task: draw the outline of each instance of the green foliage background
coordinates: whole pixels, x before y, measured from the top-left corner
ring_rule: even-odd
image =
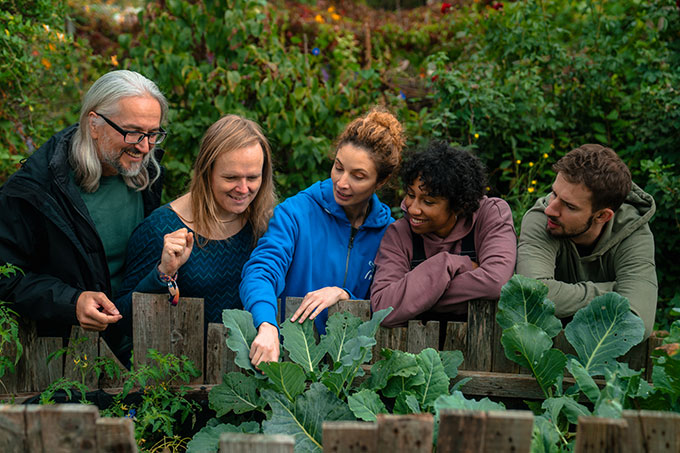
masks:
[[[273,145],[278,189],[284,199],[328,174],[333,141],[348,121],[379,103],[395,112],[406,127],[410,147],[436,137],[473,148],[486,163],[490,173],[490,194],[504,197],[512,206],[518,228],[522,213],[548,190],[553,177],[550,167],[562,154],[586,141],[611,145],[630,166],[636,182],[655,197],[659,206],[652,226],[656,239],[661,302],[657,322],[667,328],[672,308],[680,305],[680,265],[675,258],[680,227],[680,94],[680,11],[674,0],[624,0],[618,1],[556,0],[505,2],[499,11],[481,2],[465,1],[443,14],[439,4],[396,13],[372,10],[365,2],[267,2],[263,0],[150,1],[141,4],[134,25],[116,20],[106,4],[37,0],[8,0],[0,13],[0,181],[6,179],[23,159],[60,128],[76,120],[80,96],[100,74],[115,68],[131,68],[156,81],[171,103],[165,161],[168,172],[166,201],[185,191],[201,136],[208,126],[224,113],[238,113],[261,123]],[[384,201],[397,207],[400,196],[397,188],[383,192]],[[86,24],[97,23],[96,33]]]

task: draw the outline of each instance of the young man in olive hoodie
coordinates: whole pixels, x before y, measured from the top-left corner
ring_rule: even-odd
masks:
[[[627,298],[632,311],[644,321],[646,338],[652,332],[657,301],[657,282],[654,257],[654,240],[648,224],[655,211],[655,203],[652,197],[632,182],[630,170],[612,149],[593,144],[586,144],[569,152],[553,166],[557,175],[550,195],[542,198],[524,215],[518,247],[517,273],[543,281],[549,287],[548,298],[555,303],[556,315],[561,318],[571,316],[597,296],[613,291]]]

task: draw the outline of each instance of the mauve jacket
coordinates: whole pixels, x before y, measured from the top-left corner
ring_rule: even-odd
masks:
[[[413,253],[411,230],[406,216],[390,225],[383,238],[375,260],[376,269],[371,291],[371,307],[375,311],[391,307],[395,308],[381,324],[386,327],[397,327],[425,312],[463,314],[467,309],[466,301],[477,299],[497,299],[500,295],[501,288],[513,275],[516,257],[516,236],[510,206],[502,199],[484,197],[480,202],[480,208],[469,218],[460,218],[449,235],[443,239],[432,233],[423,235],[426,260],[410,271],[410,264]],[[461,240],[473,229],[478,268],[474,268],[470,257],[454,254],[460,251]]]

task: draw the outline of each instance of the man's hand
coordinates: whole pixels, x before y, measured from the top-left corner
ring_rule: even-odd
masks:
[[[193,233],[188,232],[187,228],[182,228],[164,236],[164,244],[161,256],[161,262],[159,265],[159,271],[167,275],[173,276],[178,270],[188,259],[192,250],[194,242],[194,238]]]
[[[113,303],[109,300],[105,294],[100,292],[84,291],[79,296],[76,303],[76,316],[81,326],[84,330],[97,331],[104,331],[109,324],[119,321],[122,317]]]
[[[256,368],[262,362],[274,362],[278,361],[279,355],[279,333],[277,327],[269,323],[263,322],[258,328],[258,333],[251,346],[249,357],[252,363]]]
[[[344,290],[338,287],[325,287],[318,290],[307,293],[304,298],[300,306],[296,311],[291,318],[291,322],[295,322],[299,318],[300,324],[308,318],[313,320],[323,310],[335,304],[340,300],[350,299],[349,294]]]

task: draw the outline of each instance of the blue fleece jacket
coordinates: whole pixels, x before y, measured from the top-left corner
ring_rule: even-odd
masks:
[[[337,286],[346,290],[353,299],[367,299],[374,272],[374,259],[386,228],[393,221],[389,207],[380,201],[376,195],[372,195],[369,215],[352,237],[352,227],[342,207],[334,201],[332,180],[328,179],[316,183],[276,207],[267,231],[261,239],[243,268],[240,295],[245,309],[251,312],[256,329],[263,321],[277,326],[277,296],[284,300],[281,318],[293,315],[285,313],[285,297],[304,297],[308,292],[330,286]],[[325,309],[315,320],[318,333],[325,333],[325,326],[328,315]]]

